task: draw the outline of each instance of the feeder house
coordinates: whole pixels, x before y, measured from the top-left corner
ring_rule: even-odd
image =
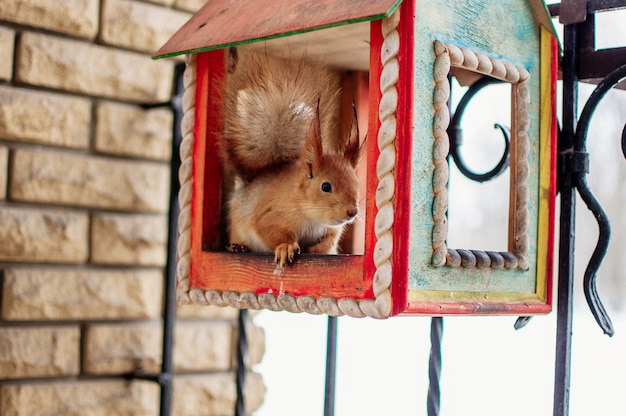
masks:
[[[320,314],[383,318],[395,315],[500,314],[532,315],[550,312],[553,243],[553,207],[555,195],[555,86],[558,46],[545,4],[539,0],[254,0],[209,0],[154,56],[158,58],[186,54],[184,85],[180,181],[177,292],[178,302]],[[228,242],[224,203],[232,187],[219,156],[217,144],[224,131],[224,93],[231,47],[282,57],[295,55],[311,62],[320,62],[339,74],[342,85],[340,113],[344,132],[349,125],[354,103],[362,137],[367,133],[358,171],[362,204],[359,217],[342,240],[341,255],[301,254],[277,276],[273,253],[235,253],[224,250]],[[451,81],[457,80],[467,86],[484,76],[511,86],[509,193],[502,195],[508,207],[508,246],[497,252],[478,247],[452,247],[448,245],[448,167]]]

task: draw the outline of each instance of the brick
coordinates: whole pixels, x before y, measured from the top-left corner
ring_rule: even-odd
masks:
[[[175,336],[176,342],[174,352],[174,361],[177,371],[205,371],[226,370],[230,368],[233,350],[233,323],[226,321],[216,321],[210,322],[199,321],[195,322],[179,322],[175,329]],[[212,346],[206,349],[205,346]]]
[[[260,327],[249,323],[246,330],[248,347],[248,366],[252,366],[260,363],[265,352],[265,331]],[[236,326],[232,336],[234,336],[233,343],[234,348],[233,351],[233,366],[236,367],[236,349],[238,332],[238,328]]]
[[[180,8],[180,9],[189,11],[194,13],[198,11],[207,2],[204,0],[175,0],[174,4],[176,8]]]
[[[7,182],[8,174],[8,148],[5,146],[0,146],[0,200],[6,199]]]
[[[0,378],[16,378],[61,376],[78,375],[80,368],[80,331],[78,326],[51,326],[49,327],[0,327]]]
[[[9,195],[13,200],[20,201],[76,206],[163,213],[167,212],[169,196],[169,165],[146,162],[126,161],[62,152],[56,152],[27,149],[17,149],[13,153],[9,183]]]
[[[0,80],[9,80],[12,78],[13,70],[13,61],[15,37],[15,32],[10,29],[0,27]]]
[[[100,40],[107,44],[151,53],[155,52],[191,17],[190,13],[175,10],[151,4],[143,3],[131,0],[103,0],[103,5],[101,23]]]
[[[88,218],[86,214],[67,210],[18,208],[3,206],[0,210],[0,260],[26,262],[84,263],[88,256]]]
[[[40,34],[27,32],[22,34],[18,42],[14,79],[24,83],[81,93],[89,95],[114,98],[136,102],[153,102],[168,101],[172,92],[174,60],[151,60],[150,56],[133,52],[118,50],[108,47],[73,40],[57,38]]]
[[[173,121],[173,113],[168,109],[162,109],[143,110],[136,106],[105,102],[100,102],[97,107],[97,121],[95,135],[95,148],[98,152],[119,155],[168,161],[171,156]]]
[[[2,12],[2,19],[12,22],[85,38],[93,39],[97,33],[98,25],[99,4],[98,0],[66,0],[60,1],[38,0],[0,0],[0,8]]]
[[[87,327],[84,337],[83,368],[86,373],[105,375],[129,373],[138,370],[155,373],[160,370],[162,349],[162,327],[160,322],[155,322],[124,324],[94,324]],[[178,321],[175,326],[173,359],[176,372],[205,372],[224,371],[230,369],[234,360],[233,323],[226,321],[198,321],[194,322]],[[252,326],[250,334],[261,334],[260,338],[249,337],[249,356],[251,365],[257,364],[262,356],[264,340],[262,329]]]
[[[17,141],[75,148],[88,148],[89,142],[91,115],[91,103],[87,99],[5,86],[0,86],[0,137]]]
[[[117,270],[109,269],[101,270],[70,268],[51,268],[36,267],[32,268],[9,268],[4,271],[1,317],[8,320],[58,320],[121,319],[155,319],[160,317],[162,306],[163,284],[163,273],[157,270]]]
[[[94,324],[87,327],[84,333],[83,362],[83,371],[88,374],[120,374],[131,373],[138,370],[148,373],[156,373],[160,371],[162,350],[162,328],[160,322],[149,322],[147,323],[117,324]]]
[[[167,216],[143,215],[106,214],[94,214],[92,221],[91,242],[92,251],[91,262],[99,264],[140,265],[147,266],[165,266],[167,251]]]
[[[191,318],[214,319],[221,319],[232,320],[237,319],[239,310],[231,307],[203,306],[201,305],[190,304],[188,305],[177,305],[176,314],[178,318]]]
[[[237,320],[239,313],[239,309],[228,307],[206,306],[202,305],[191,304],[187,305],[177,305],[176,312],[177,318],[184,319],[194,318],[205,319],[228,320]],[[248,310],[248,315],[252,318],[262,312],[257,310]]]
[[[147,381],[107,380],[92,380],[90,381],[56,381],[44,383],[25,383],[0,385],[0,407],[3,415],[20,416],[43,415],[86,416],[121,415],[146,416],[155,416],[159,414],[159,384]]]
[[[177,375],[174,380],[172,415],[177,416],[232,415],[236,399],[235,375],[231,373],[215,373],[204,375]],[[244,396],[246,408],[246,414],[250,414],[259,408],[263,401],[266,389],[261,376],[253,372],[247,372]]]

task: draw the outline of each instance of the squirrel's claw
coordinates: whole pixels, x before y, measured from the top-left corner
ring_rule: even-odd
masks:
[[[235,253],[241,253],[248,252],[250,251],[248,247],[244,245],[235,243],[231,243],[233,244],[229,244],[226,248],[226,252],[227,251]]]
[[[278,245],[275,249],[275,259],[276,267],[274,271],[274,275],[280,275],[285,269],[287,264],[292,264],[296,255],[301,253],[301,249],[298,243],[294,242],[295,243],[282,243]]]

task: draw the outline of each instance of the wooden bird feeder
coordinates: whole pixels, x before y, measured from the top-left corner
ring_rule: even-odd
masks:
[[[186,54],[183,131],[178,252],[178,302],[321,314],[384,318],[399,314],[504,314],[527,315],[546,313],[551,310],[551,284],[553,245],[553,210],[555,195],[555,87],[558,45],[545,4],[540,0],[418,0],[210,0],[156,53],[155,58]],[[285,51],[324,63],[343,75],[344,112],[349,114],[354,96],[362,132],[369,134],[360,172],[364,219],[350,234],[343,255],[302,255],[279,276],[274,275],[274,254],[227,253],[222,201],[228,190],[215,142],[223,130],[223,98],[219,93],[225,84],[228,48],[237,45],[281,56]],[[508,251],[495,252],[473,247],[447,247],[448,174],[448,142],[450,76],[472,81],[484,75],[511,84],[510,193],[502,196],[509,202]]]

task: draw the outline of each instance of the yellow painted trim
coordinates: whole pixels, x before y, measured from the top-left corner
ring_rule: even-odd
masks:
[[[408,298],[410,302],[447,303],[453,302],[458,303],[462,303],[466,302],[471,303],[544,303],[546,301],[534,293],[520,293],[480,292],[464,292],[442,291],[428,291],[410,290]]]
[[[546,232],[549,228],[550,216],[555,214],[550,212],[550,188],[552,171],[551,160],[551,145],[553,122],[554,118],[552,104],[552,60],[556,58],[552,56],[552,36],[543,26],[541,30],[540,73],[540,126],[539,171],[539,184],[540,188],[539,197],[537,259],[536,294],[544,301],[547,293],[548,257],[554,253],[548,253],[550,236]]]

